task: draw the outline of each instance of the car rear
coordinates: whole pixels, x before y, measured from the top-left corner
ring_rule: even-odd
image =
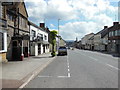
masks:
[[[67,48],[63,46],[61,47],[59,47],[58,51],[58,55],[67,55]]]

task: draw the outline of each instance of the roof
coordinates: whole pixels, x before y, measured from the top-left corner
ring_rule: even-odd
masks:
[[[108,31],[111,31],[120,29],[120,24],[116,25],[115,25],[108,28]]]
[[[88,39],[89,40],[93,40],[94,38],[94,36],[93,36]]]
[[[45,30],[37,25],[30,21],[28,21],[28,25],[31,25],[45,32],[47,32]]]
[[[109,31],[108,32],[108,28],[106,28],[102,30],[95,34],[95,35],[100,34],[101,34],[101,38],[102,38],[107,35]]]

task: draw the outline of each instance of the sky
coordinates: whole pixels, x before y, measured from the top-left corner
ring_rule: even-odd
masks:
[[[27,10],[29,16],[29,20],[38,25],[41,23],[45,22],[46,26],[47,27],[51,30],[58,30],[58,21],[59,23],[59,31],[60,37],[61,35],[64,40],[75,40],[77,36],[78,40],[79,40],[87,34],[92,33],[96,33],[104,28],[104,26],[108,26],[109,27],[113,25],[113,22],[118,21],[118,1],[120,0],[25,0],[25,2]]]

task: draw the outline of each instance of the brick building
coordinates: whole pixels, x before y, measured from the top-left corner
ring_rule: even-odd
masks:
[[[120,55],[120,26],[119,22],[113,22],[113,26],[109,27],[108,31],[109,30],[108,40],[110,41],[108,41],[109,43],[108,42],[109,46],[109,50],[110,52],[119,53]]]

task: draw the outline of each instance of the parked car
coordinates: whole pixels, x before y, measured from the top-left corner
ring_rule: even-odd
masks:
[[[58,50],[58,55],[67,55],[67,48],[64,46],[60,46]]]

